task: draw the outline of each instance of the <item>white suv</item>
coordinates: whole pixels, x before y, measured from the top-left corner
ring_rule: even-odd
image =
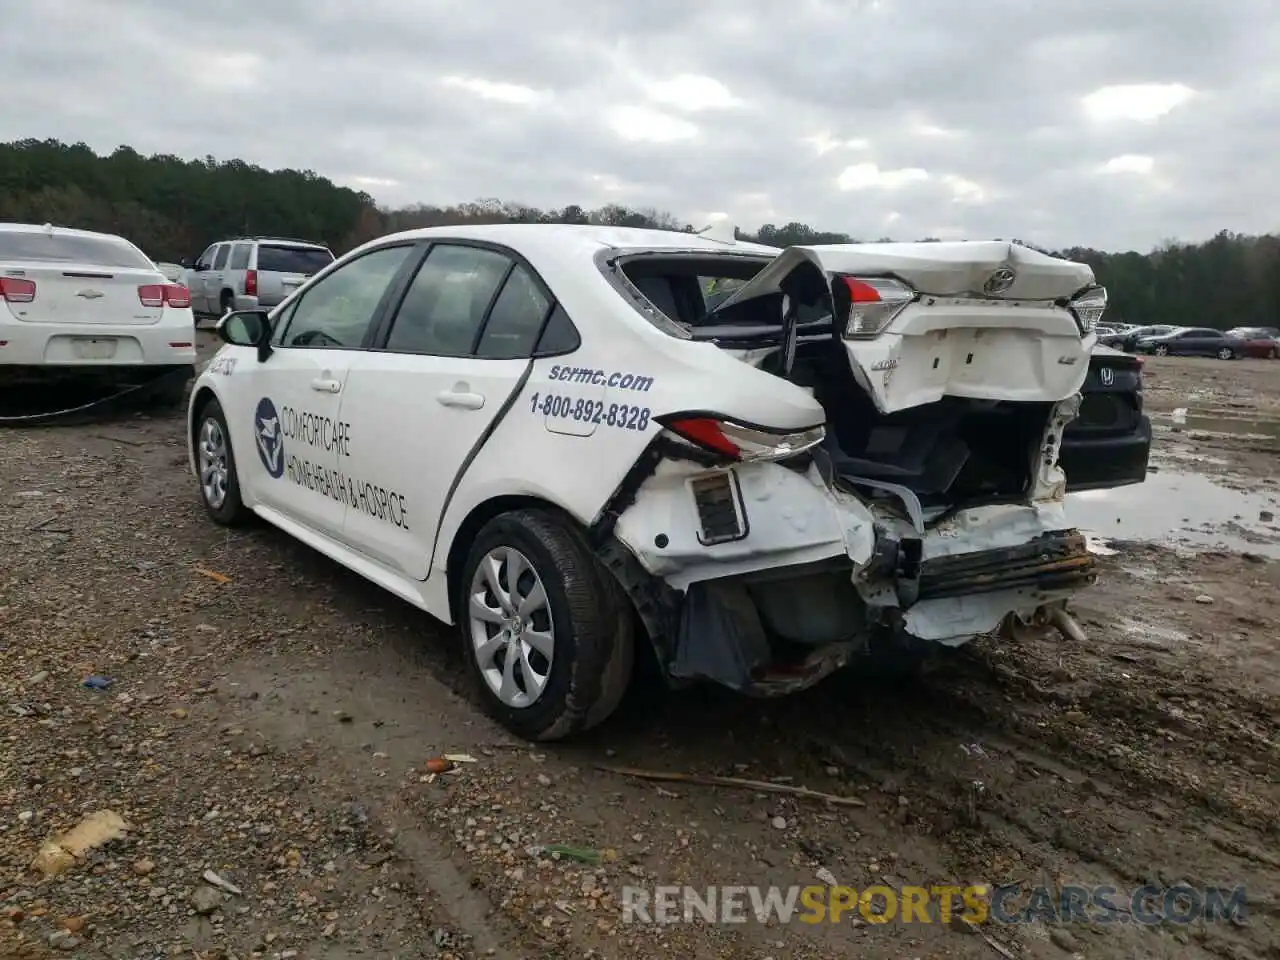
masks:
[[[281,238],[256,237],[231,240],[216,243],[207,248],[186,271],[185,280],[191,292],[192,307],[196,314],[220,316],[233,309],[268,309],[280,303],[307,279],[334,261],[334,253],[324,245],[306,241]]]

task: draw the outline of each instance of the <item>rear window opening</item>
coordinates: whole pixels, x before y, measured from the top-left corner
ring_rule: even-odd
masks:
[[[280,273],[310,275],[318,272],[334,261],[334,255],[327,249],[259,244],[257,269],[261,272],[276,272]]]
[[[972,400],[953,396],[888,415],[881,413],[857,381],[850,356],[832,321],[833,303],[826,276],[814,264],[801,264],[782,282],[782,291],[716,309],[770,261],[761,257],[645,256],[621,263],[621,272],[635,289],[673,323],[672,335],[711,342],[771,375],[781,376],[784,295],[797,313],[796,357],[786,379],[809,391],[828,416],[826,446],[835,474],[864,495],[899,502],[875,484],[893,484],[910,490],[928,513],[939,514],[967,505],[1020,500],[1030,487],[1053,404]]]
[[[156,270],[155,264],[139,251],[123,240],[105,236],[87,236],[54,232],[13,232],[0,230],[0,261],[48,262],[98,266],[112,268]]]

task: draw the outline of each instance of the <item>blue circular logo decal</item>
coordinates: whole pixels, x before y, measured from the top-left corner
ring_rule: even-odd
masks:
[[[257,406],[255,416],[255,433],[257,450],[264,467],[270,476],[279,479],[284,473],[284,440],[277,410],[269,398],[263,397]]]

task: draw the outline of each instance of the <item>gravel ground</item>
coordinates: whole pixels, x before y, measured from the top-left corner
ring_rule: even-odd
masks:
[[[942,659],[915,685],[891,689],[840,676],[811,692],[776,703],[751,703],[717,691],[664,697],[640,683],[618,717],[585,742],[534,749],[505,735],[470,706],[453,637],[432,620],[264,525],[231,536],[206,521],[184,461],[181,419],[143,410],[91,425],[0,434],[0,957],[579,957],[870,958],[1277,957],[1275,915],[1280,884],[1277,714],[1280,565],[1263,555],[1274,527],[1255,506],[1278,499],[1266,421],[1280,416],[1280,363],[1151,360],[1149,406],[1161,420],[1153,479],[1195,468],[1249,503],[1218,530],[1239,549],[1199,549],[1126,537],[1120,519],[1099,585],[1077,604],[1089,644],[1039,638],[977,643]],[[622,924],[619,901],[624,884],[818,884],[820,875],[862,888],[871,883],[1246,884],[1249,924],[1044,926],[908,924]],[[628,779],[598,768],[607,764],[787,781],[863,800],[865,807],[837,807],[787,796]],[[51,878],[30,868],[44,842],[101,810],[119,815],[125,829]],[[1179,425],[1170,414],[1181,407],[1263,422],[1256,434]],[[1170,531],[1205,527],[1198,502],[1168,503]],[[595,849],[599,863],[585,863],[538,849],[553,843]],[[473,758],[435,775],[427,761],[450,753]]]

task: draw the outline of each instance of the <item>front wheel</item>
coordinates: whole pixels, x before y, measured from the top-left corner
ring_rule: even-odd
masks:
[[[211,400],[200,409],[194,433],[195,457],[202,503],[211,519],[220,526],[234,526],[248,519],[252,512],[242,503],[238,482],[236,466],[224,413],[216,400]]]
[[[1169,353],[1169,348],[1165,345],[1157,345],[1154,350],[1155,355],[1160,356],[1167,356]]]
[[[569,521],[543,510],[519,510],[500,515],[484,526],[473,543],[460,579],[457,609],[467,667],[487,712],[513,733],[527,740],[545,741],[562,739],[602,723],[618,707],[630,679],[634,655],[633,618],[624,594]]]
[[[1222,347],[1217,353],[1217,357],[1222,360],[1229,360],[1234,359],[1235,353],[1230,347]]]
[[[1274,360],[1280,358],[1280,348],[1275,347],[1273,346],[1268,353],[1268,358]]]

